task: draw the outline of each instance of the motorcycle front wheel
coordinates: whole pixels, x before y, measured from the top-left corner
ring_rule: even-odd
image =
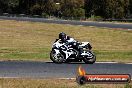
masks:
[[[55,51],[51,51],[50,54],[50,59],[55,63],[63,63],[64,59],[64,55],[63,55],[60,53],[56,54]]]
[[[87,57],[83,58],[83,61],[88,64],[92,64],[95,63],[96,59],[96,57],[93,52],[88,52],[92,54],[92,58]]]

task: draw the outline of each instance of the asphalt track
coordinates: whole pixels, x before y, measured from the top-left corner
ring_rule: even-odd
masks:
[[[0,77],[4,77],[9,78],[15,77],[34,78],[75,78],[77,73],[77,70],[80,65],[85,69],[87,74],[130,74],[132,77],[132,64],[115,63],[97,63],[93,64],[77,63],[69,63],[57,64],[50,62],[41,62],[25,61],[1,61],[0,64]]]
[[[36,18],[22,17],[14,17],[0,16],[0,19],[10,20],[25,21],[40,22],[49,23],[64,24],[76,25],[87,26],[92,26],[101,27],[116,28],[120,28],[125,29],[129,30],[127,29],[131,30],[132,28],[132,24],[122,24],[124,23],[117,24],[113,23],[101,22],[87,22],[77,21],[63,20],[56,20],[41,18]]]

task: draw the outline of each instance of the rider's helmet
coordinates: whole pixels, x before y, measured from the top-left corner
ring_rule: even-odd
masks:
[[[62,33],[59,33],[59,40],[60,38],[62,42],[65,42],[66,40],[66,34],[64,32],[60,32]]]

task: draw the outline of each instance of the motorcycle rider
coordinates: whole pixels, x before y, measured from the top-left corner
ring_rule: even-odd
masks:
[[[82,48],[78,48],[78,47],[80,43],[73,38],[69,36],[67,36],[64,32],[60,32],[62,33],[59,33],[59,38],[61,42],[69,45],[72,45],[72,48],[74,48],[78,50],[79,50],[79,54],[80,56],[83,51],[83,49]]]
[[[77,42],[73,37],[72,39],[69,35],[68,37],[64,32],[60,32],[62,33],[59,33],[59,39],[64,43],[68,43]]]

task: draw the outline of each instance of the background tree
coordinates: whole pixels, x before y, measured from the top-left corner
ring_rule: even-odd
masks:
[[[85,0],[85,4],[86,16],[94,15],[96,16],[100,16],[104,18],[124,18],[126,17],[128,12],[129,0]]]
[[[121,19],[129,17],[132,13],[132,0],[0,0],[0,13],[4,13],[19,14],[36,15],[42,15],[44,17],[48,16],[63,17],[72,18],[70,17],[78,18],[82,17],[99,16],[106,19],[113,18]],[[57,4],[58,3],[60,4]]]
[[[129,0],[129,9],[131,15],[132,13],[132,0]]]
[[[3,10],[4,4],[2,0],[0,0],[0,14],[4,13],[3,12]]]
[[[18,13],[19,9],[18,10],[19,4],[19,0],[8,0],[8,7],[7,11],[12,14]]]
[[[8,7],[8,0],[0,0],[0,13],[9,12],[7,11]]]
[[[86,14],[85,12],[87,18],[88,17],[89,17],[93,15],[98,16],[103,16],[104,15],[105,1],[106,0],[85,0],[85,6],[84,4],[85,8]]]
[[[84,5],[84,1],[82,0],[64,0],[62,4],[61,11],[62,11],[62,15],[65,17],[84,17],[85,15]]]

